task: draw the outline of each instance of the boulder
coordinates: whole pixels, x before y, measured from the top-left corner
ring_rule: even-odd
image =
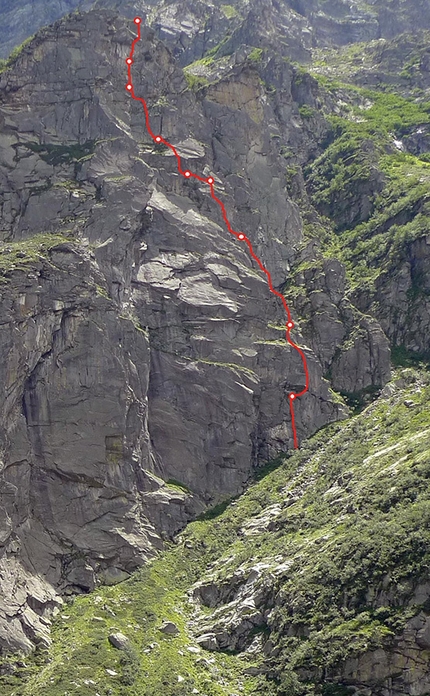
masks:
[[[218,644],[214,633],[206,633],[196,638],[196,642],[203,648],[207,650],[213,651],[218,650]]]
[[[169,621],[165,621],[159,628],[159,631],[167,635],[175,636],[176,635],[180,632],[178,628],[173,622]]]
[[[108,639],[111,645],[119,650],[126,650],[130,645],[130,641],[125,635],[120,632],[109,634]]]

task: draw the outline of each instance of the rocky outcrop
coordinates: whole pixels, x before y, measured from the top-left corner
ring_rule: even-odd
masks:
[[[430,323],[430,236],[426,235],[406,244],[397,258],[391,261],[375,281],[375,292],[358,289],[354,294],[354,302],[363,310],[369,312],[378,319],[381,327],[394,345],[400,346],[417,355],[426,356],[429,350],[428,334]]]
[[[195,605],[196,610],[194,618],[190,622],[190,628],[196,636],[197,642],[208,650],[215,650],[244,651],[251,645],[256,629],[265,628],[273,596],[272,581],[276,573],[269,563],[260,563],[247,569],[241,568],[221,584],[215,581],[205,580],[195,585],[190,593],[190,599]],[[206,620],[199,615],[199,609],[201,605],[215,609]]]
[[[415,3],[410,3],[406,0],[395,0],[391,3],[384,0],[373,0],[366,2],[359,0],[336,0],[329,3],[319,0],[287,0],[290,7],[307,18],[313,30],[315,44],[327,46],[334,45],[340,46],[350,43],[369,41],[380,38],[390,39],[397,35],[407,31],[415,31],[417,27],[424,28],[430,28],[430,6],[428,0],[419,0]]]
[[[17,578],[13,581],[15,563],[20,567],[20,598],[17,622],[21,621],[26,602],[31,603],[33,576],[39,578],[41,596],[32,613],[44,617],[52,602],[53,586],[66,592],[94,589],[96,574],[131,570],[160,547],[161,541],[153,525],[144,516],[138,489],[157,490],[161,483],[141,464],[149,458],[146,416],[146,392],[148,377],[148,346],[143,334],[138,334],[130,320],[119,318],[111,303],[102,296],[97,299],[95,287],[87,284],[91,274],[89,259],[85,263],[85,253],[64,245],[51,252],[49,262],[32,265],[31,271],[14,273],[9,283],[3,285],[2,298],[5,320],[1,334],[3,352],[2,381],[6,388],[2,405],[2,468],[1,479],[3,524],[1,567],[12,579],[1,585],[5,603],[11,612],[16,603]],[[168,498],[181,517],[186,495],[176,492]],[[17,634],[15,647],[28,647]],[[112,346],[124,345],[124,352],[114,352]],[[141,361],[139,376],[133,366]],[[28,621],[24,628],[32,636]]]
[[[52,23],[79,6],[83,9],[90,9],[92,2],[88,0],[83,2],[79,0],[69,0],[65,2],[58,0],[48,3],[43,2],[43,0],[29,1],[12,0],[11,2],[5,3],[0,7],[1,18],[0,41],[0,58],[6,58],[13,49],[31,36],[39,29],[44,26]]]
[[[352,394],[373,387],[381,387],[389,380],[391,372],[389,342],[380,325],[369,313],[363,314],[345,297],[346,291],[345,271],[343,265],[335,259],[319,259],[317,249],[311,243],[302,253],[303,269],[294,274],[290,289],[294,295],[294,304],[299,315],[306,319],[303,324],[303,333],[317,355],[326,375],[329,376],[334,389],[347,394]]]
[[[179,630],[177,626],[173,622],[169,621],[165,621],[160,627],[159,630],[164,634],[173,636],[178,634]]]
[[[429,634],[430,618],[422,611],[407,622],[407,627],[395,640],[390,650],[380,648],[363,654],[357,657],[348,659],[342,667],[342,684],[354,686],[356,696],[385,696],[385,694],[413,694],[417,696],[425,696],[430,690],[430,677],[428,669],[428,657],[430,649]]]

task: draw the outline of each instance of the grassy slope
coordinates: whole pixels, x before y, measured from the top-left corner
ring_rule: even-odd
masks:
[[[397,258],[410,242],[429,233],[429,220],[430,204],[429,197],[430,165],[428,152],[415,156],[399,149],[403,147],[402,141],[420,128],[430,124],[430,102],[418,103],[395,94],[368,90],[332,81],[317,75],[322,87],[342,104],[343,115],[327,115],[331,130],[321,155],[305,168],[304,173],[311,201],[326,222],[326,235],[322,238],[324,256],[339,258],[345,265],[352,290],[367,285],[372,291],[375,278]],[[349,217],[355,208],[357,212],[356,220]],[[367,211],[363,215],[363,204]]]
[[[180,696],[197,692],[210,696],[257,693],[286,693],[312,693],[312,681],[321,684],[321,669],[344,659],[347,654],[390,642],[412,611],[404,608],[403,600],[411,591],[411,576],[416,583],[427,569],[429,551],[430,493],[430,376],[427,371],[408,368],[398,371],[391,396],[377,400],[358,416],[324,429],[217,516],[190,524],[177,543],[129,580],[117,586],[100,588],[90,596],[80,597],[68,604],[54,622],[52,648],[26,660],[14,677],[0,677],[0,692],[5,696]],[[274,680],[265,684],[263,678],[242,675],[248,661],[239,655],[189,652],[196,644],[186,630],[193,608],[187,601],[186,590],[196,581],[212,573],[220,580],[263,559],[274,566],[288,559],[292,565],[279,582],[277,591],[282,600],[264,629],[282,649],[272,666]],[[245,536],[239,532],[245,522],[275,503],[281,503],[282,511],[274,531]],[[365,596],[368,590],[388,583],[400,600],[393,606],[378,608]],[[116,629],[129,636],[133,647],[125,654],[111,647],[106,636]],[[165,636],[157,629],[165,618],[174,621],[181,631],[177,637]],[[296,684],[290,667],[308,669],[309,685]],[[285,637],[290,626],[295,634],[305,627],[307,638]],[[206,619],[212,610],[204,609]],[[199,662],[203,655],[209,662]]]

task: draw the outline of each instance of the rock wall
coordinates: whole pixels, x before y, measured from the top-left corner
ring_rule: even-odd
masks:
[[[378,319],[381,326],[394,345],[401,346],[407,350],[421,356],[427,356],[429,352],[428,329],[430,322],[430,285],[429,281],[430,261],[430,235],[425,234],[420,238],[406,244],[400,255],[390,263],[388,267],[376,281],[376,292],[372,293],[358,290],[355,294],[354,300],[359,308],[371,314]]]
[[[169,152],[156,150],[145,131],[143,111],[124,91],[125,63],[133,36],[133,26],[110,13],[75,15],[38,34],[12,67],[1,75],[0,119],[2,132],[0,159],[3,252],[0,338],[4,391],[2,403],[1,532],[2,604],[0,608],[0,644],[3,650],[30,649],[34,642],[48,640],[49,619],[63,593],[89,591],[100,581],[115,582],[157,552],[164,537],[172,535],[207,505],[240,492],[256,466],[293,445],[287,393],[304,385],[302,361],[284,342],[284,312],[248,255],[226,230],[218,207],[199,183],[183,181]],[[153,127],[174,142],[190,169],[215,175],[217,193],[224,199],[233,227],[245,229],[280,287],[302,236],[300,212],[287,196],[283,179],[283,161],[269,134],[272,127],[287,131],[288,120],[278,117],[268,102],[257,73],[248,61],[227,66],[225,75],[201,94],[192,92],[169,50],[145,27],[133,68],[136,92],[148,98]],[[331,396],[316,355],[305,345],[311,388],[295,410],[299,439],[347,413],[345,407]],[[294,108],[287,91],[284,96],[287,113]],[[294,337],[303,345],[298,329]]]

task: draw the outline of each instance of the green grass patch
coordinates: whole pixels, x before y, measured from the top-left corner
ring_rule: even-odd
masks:
[[[412,367],[424,369],[430,369],[430,352],[418,354],[412,351],[407,350],[404,346],[398,345],[391,346],[391,358],[392,364],[396,367]]]
[[[184,70],[184,73],[188,88],[193,91],[196,92],[209,84],[209,80],[206,77],[194,75],[186,70]]]
[[[307,120],[312,119],[315,115],[315,111],[313,108],[306,104],[303,105],[299,107],[299,112],[302,119]]]
[[[7,59],[0,59],[0,73],[4,72],[8,68],[12,67],[24,50],[30,43],[34,39],[34,34],[26,39],[18,46],[14,48]]]
[[[179,490],[183,492],[189,493],[193,492],[186,485],[180,482],[175,479],[169,479],[166,481],[166,485],[172,488],[178,489]]]
[[[225,37],[215,46],[209,50],[207,52],[205,58],[211,58],[211,57],[216,59],[218,53],[221,57],[222,50],[225,45],[229,40],[231,36],[231,33],[227,33]]]
[[[283,455],[271,460],[264,465],[255,470],[254,477],[255,481],[260,481],[280,467],[284,463],[285,459],[285,455]]]
[[[23,143],[22,145],[32,151],[39,154],[44,161],[53,166],[59,165],[65,163],[79,163],[89,158],[94,154],[96,142],[94,139],[81,144],[75,143],[68,145],[61,145],[46,143],[43,144],[34,142]]]
[[[184,591],[196,573],[195,552],[187,551],[183,554],[173,549],[138,572],[129,580],[114,587],[102,587],[90,596],[77,598],[66,605],[53,626],[53,646],[40,657],[36,666],[33,658],[28,658],[27,678],[0,677],[0,689],[3,696],[74,696],[93,696],[96,692],[103,696],[189,696],[195,689],[210,696],[228,696],[237,685],[238,665],[220,654],[216,656],[215,665],[199,665],[202,654],[190,652],[187,648],[194,645],[186,633],[186,623],[190,616],[190,608],[185,601]],[[118,651],[109,644],[108,634],[120,630],[130,639],[130,648],[125,651]],[[159,629],[164,620],[173,621],[180,631],[177,636],[164,635]],[[223,673],[222,683],[214,676]]]
[[[411,42],[411,35],[406,33],[388,42],[381,40],[375,40],[368,42],[360,42],[337,48],[313,49],[313,60],[309,70],[317,78],[328,76],[344,83],[369,84],[373,83],[378,85],[378,89],[385,92],[398,92],[410,95],[415,91],[420,98],[425,97],[425,89],[421,88],[422,60],[427,50],[429,39],[429,31],[418,30]],[[369,4],[368,9],[373,10]]]
[[[351,408],[353,414],[356,414],[360,412],[380,394],[380,387],[372,385],[356,392],[340,392],[340,394],[345,403]]]
[[[389,574],[391,586],[398,596],[411,591],[407,579],[425,578],[428,555],[428,529],[424,520],[430,520],[430,500],[427,479],[430,474],[429,444],[430,440],[429,378],[413,369],[399,373],[409,385],[389,400],[379,399],[348,421],[325,428],[262,480],[254,485],[219,517],[217,531],[222,539],[223,530],[240,527],[246,519],[255,518],[269,505],[280,503],[291,495],[296,502],[287,506],[270,533],[263,532],[249,537],[234,537],[224,554],[225,562],[219,561],[219,581],[231,575],[235,569],[275,558],[288,560],[288,566],[280,584],[277,606],[269,623],[271,638],[282,650],[276,661],[279,678],[273,694],[278,694],[285,665],[290,665],[319,674],[322,667],[336,666],[348,657],[381,646],[389,646],[394,635],[401,631],[408,617],[416,611],[396,602],[383,610],[367,598],[369,588],[377,588]],[[206,526],[205,534],[193,523],[186,534],[192,540],[196,533],[211,547],[212,534]],[[314,685],[298,685],[294,694],[317,693],[322,684],[318,676]],[[412,412],[403,403],[407,395],[415,401],[416,409]],[[300,627],[306,627],[307,633],[303,634]]]
[[[263,49],[254,47],[248,55],[248,59],[253,62],[257,62],[255,63],[261,62],[263,53]]]
[[[232,502],[238,498],[238,496],[235,496],[227,498],[211,508],[210,508],[203,513],[199,515],[198,520],[203,521],[212,520],[222,515]]]
[[[194,61],[186,66],[188,69],[201,66],[208,67],[212,67],[215,63],[215,59],[211,56],[207,55],[207,56],[200,59]]]
[[[235,7],[231,5],[226,4],[222,4],[220,9],[223,13],[227,19],[231,19],[237,16],[239,14],[238,13]]]
[[[48,234],[40,233],[29,238],[18,242],[0,242],[0,282],[4,283],[13,271],[25,271],[33,264],[38,262],[44,258],[48,258],[50,249],[64,243],[70,243],[72,238],[57,234]]]
[[[373,103],[371,107],[364,110],[357,107],[353,109],[355,115],[360,115],[364,120],[361,125],[363,129],[371,134],[381,132],[391,132],[400,137],[408,133],[413,128],[430,123],[430,103],[417,103],[411,100],[401,97],[400,95],[363,89],[360,89],[359,92],[363,98],[367,98]]]

